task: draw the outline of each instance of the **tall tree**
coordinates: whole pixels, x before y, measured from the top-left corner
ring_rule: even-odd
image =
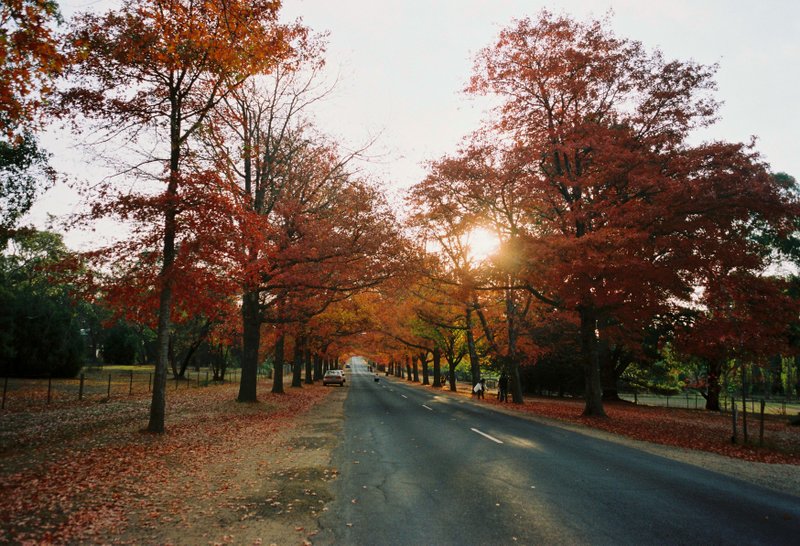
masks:
[[[284,59],[291,50],[291,42],[306,32],[301,27],[288,27],[278,23],[279,2],[266,0],[125,0],[119,9],[100,16],[89,14],[79,16],[70,37],[74,62],[70,70],[72,86],[65,94],[65,106],[96,119],[104,131],[112,136],[125,135],[127,139],[137,139],[150,150],[154,142],[163,152],[150,154],[136,167],[140,169],[155,164],[155,177],[162,181],[162,241],[159,285],[158,355],[148,431],[164,432],[166,375],[173,292],[176,281],[174,267],[179,224],[177,219],[188,197],[182,191],[184,153],[190,139],[217,104],[252,75],[269,71]]]
[[[42,124],[48,101],[55,87],[54,83],[64,67],[64,58],[54,31],[54,25],[62,22],[57,3],[50,0],[1,0],[0,5],[0,246],[4,246],[19,218],[29,210],[39,192],[55,180],[55,173],[48,163],[48,155],[40,148],[36,134]]]
[[[496,43],[479,53],[469,91],[495,94],[502,99],[487,140],[480,141],[467,152],[478,172],[516,172],[524,181],[524,221],[516,243],[514,268],[519,287],[546,303],[572,313],[579,327],[585,379],[585,415],[604,416],[599,368],[600,341],[606,324],[640,325],[690,299],[694,289],[712,280],[703,273],[716,268],[758,272],[766,262],[747,236],[747,223],[755,214],[778,229],[786,225],[792,210],[754,151],[746,145],[716,142],[692,146],[687,140],[693,129],[711,124],[717,109],[712,97],[714,68],[689,62],[666,61],[658,51],[649,54],[640,43],[616,37],[608,29],[606,20],[583,23],[544,11],[534,20],[520,19],[502,31]]]
[[[324,96],[325,92],[318,89],[316,82],[317,72],[322,63],[323,45],[317,40],[303,41],[293,52],[292,56],[274,70],[269,76],[253,78],[225,100],[206,125],[203,138],[211,164],[238,188],[237,197],[250,220],[241,224],[240,253],[242,297],[243,354],[239,401],[256,401],[256,379],[264,306],[267,295],[262,286],[262,268],[275,250],[272,217],[280,201],[288,195],[290,183],[299,183],[291,178],[292,165],[303,165],[311,148],[303,115],[306,108]],[[272,385],[276,392],[282,392],[281,376]],[[330,171],[332,178],[340,174],[341,163]]]

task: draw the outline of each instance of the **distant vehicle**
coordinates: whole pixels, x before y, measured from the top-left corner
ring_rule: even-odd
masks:
[[[323,385],[326,386],[330,384],[337,384],[344,387],[345,381],[344,374],[342,370],[329,370],[324,373],[323,379]]]
[[[350,369],[350,365],[348,364],[346,364],[345,367],[346,369]]]
[[[374,381],[377,382],[381,381],[380,380],[379,374],[376,373],[374,377]]]

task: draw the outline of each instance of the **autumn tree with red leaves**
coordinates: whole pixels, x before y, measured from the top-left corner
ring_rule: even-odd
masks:
[[[692,146],[686,141],[693,130],[711,124],[718,108],[712,97],[714,68],[681,61],[665,61],[659,52],[647,52],[640,43],[613,36],[604,20],[583,23],[544,11],[534,20],[520,19],[502,31],[496,43],[478,54],[469,92],[496,95],[502,101],[491,124],[463,148],[453,186],[475,215],[492,215],[497,185],[513,179],[519,207],[514,230],[507,231],[506,266],[500,266],[514,277],[510,287],[573,316],[579,330],[585,387],[585,416],[605,416],[599,370],[599,346],[609,330],[635,332],[658,315],[665,315],[689,301],[696,288],[714,280],[701,273],[714,269],[756,273],[764,269],[767,259],[748,236],[748,222],[755,216],[779,231],[788,229],[794,206],[779,189],[751,146],[716,142]]]
[[[64,59],[54,28],[62,19],[56,2],[49,0],[3,0],[0,4],[0,247],[5,245],[19,219],[30,209],[43,187],[55,181],[56,173],[48,164],[48,154],[40,148],[36,134],[41,129],[45,113],[57,79],[64,67]]]
[[[263,263],[260,290],[266,298],[262,311],[265,322],[292,323],[299,336],[305,337],[308,322],[332,305],[378,285],[395,274],[402,265],[404,249],[397,225],[385,199],[376,189],[341,170],[336,161],[324,161],[318,156],[308,170],[298,169],[296,182],[288,186],[283,202],[277,207],[272,222],[276,229],[275,250]],[[293,375],[292,386],[300,386],[297,369]]]
[[[479,226],[471,210],[462,206],[458,192],[453,192],[447,177],[439,177],[432,174],[422,182],[413,187],[408,198],[413,213],[409,220],[409,225],[429,247],[421,250],[428,255],[419,262],[416,296],[419,301],[417,315],[436,333],[438,356],[442,350],[450,363],[451,389],[455,386],[453,369],[458,351],[454,345],[456,339],[455,332],[462,331],[470,366],[473,386],[480,378],[480,363],[476,346],[475,331],[475,310],[479,298],[476,288],[481,266],[471,254],[468,241],[470,231]]]
[[[60,50],[53,25],[62,21],[57,2],[50,0],[3,0],[0,4],[0,133],[8,135],[18,134],[20,128],[38,127],[47,101],[54,91],[54,82],[64,68],[64,56]]]
[[[237,249],[237,279],[242,289],[243,357],[239,401],[257,401],[256,381],[263,324],[274,324],[279,331],[275,341],[276,363],[272,391],[283,393],[283,363],[287,340],[294,351],[292,386],[301,387],[301,367],[309,362],[313,335],[308,323],[332,304],[348,298],[388,277],[402,253],[393,216],[381,194],[374,187],[358,179],[348,167],[360,152],[340,153],[340,147],[319,133],[301,116],[305,107],[321,97],[314,90],[314,71],[319,64],[318,45],[311,44],[290,63],[277,69],[269,78],[255,79],[231,96],[209,122],[204,137],[211,160],[232,186],[231,199],[240,204],[239,229],[230,235]],[[312,373],[306,375],[306,381],[313,381]],[[304,66],[308,72],[294,72]]]
[[[73,62],[69,73],[71,85],[64,95],[64,107],[88,116],[109,138],[120,137],[139,143],[147,152],[140,163],[127,171],[147,175],[162,182],[160,197],[162,232],[160,258],[158,323],[157,330],[158,355],[148,431],[164,432],[166,371],[173,296],[177,279],[174,269],[179,226],[179,214],[189,198],[182,186],[182,175],[186,167],[184,154],[191,138],[215,106],[250,76],[270,71],[288,55],[294,42],[304,36],[305,28],[284,26],[277,21],[280,2],[263,0],[233,1],[181,1],[143,0],[124,2],[119,9],[100,16],[85,13],[75,19],[75,29],[69,37]],[[102,194],[114,199],[114,187],[107,186]]]
[[[763,367],[773,355],[792,354],[790,329],[800,311],[800,303],[788,295],[788,282],[780,279],[754,275],[734,270],[723,272],[706,286],[698,307],[687,319],[684,327],[678,330],[675,344],[683,354],[699,357],[704,361],[707,367],[705,391],[706,409],[720,412],[721,379],[730,369],[731,363],[735,361],[743,368],[750,364]]]

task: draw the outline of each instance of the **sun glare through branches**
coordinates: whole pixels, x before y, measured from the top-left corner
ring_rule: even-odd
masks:
[[[482,262],[497,251],[500,245],[500,241],[497,234],[485,228],[478,227],[466,234],[464,241],[469,250],[470,261],[477,263]]]

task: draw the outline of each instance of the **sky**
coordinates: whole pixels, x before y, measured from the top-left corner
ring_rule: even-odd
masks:
[[[284,0],[283,20],[300,19],[315,32],[328,32],[326,79],[337,82],[333,93],[316,106],[314,116],[319,128],[352,149],[374,139],[364,171],[396,195],[425,177],[425,163],[456,151],[460,141],[487,118],[487,101],[468,96],[462,91],[470,77],[475,53],[493,42],[500,30],[517,18],[536,15],[543,7],[582,20],[610,15],[611,27],[617,36],[640,41],[648,49],[660,49],[667,59],[692,60],[704,64],[718,63],[716,98],[722,102],[718,123],[694,137],[698,142],[706,140],[746,142],[757,136],[757,149],[775,172],[786,172],[800,179],[800,38],[800,2],[794,0],[556,0],[544,3],[533,0]],[[53,153],[53,166],[72,177],[92,176],[94,168],[69,146],[70,136],[53,130],[42,142]],[[40,199],[28,219],[41,226],[48,212],[59,215],[80,207],[76,194],[60,183]],[[77,11],[98,11],[111,4],[108,0],[60,0],[61,12],[68,17]],[[89,245],[86,234],[74,233],[65,238],[73,249]]]

